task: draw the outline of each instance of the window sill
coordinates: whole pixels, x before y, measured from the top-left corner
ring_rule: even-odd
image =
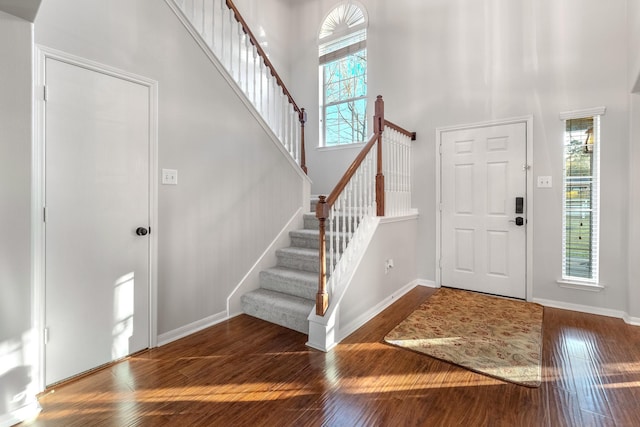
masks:
[[[606,288],[598,283],[593,283],[585,282],[574,280],[557,280],[558,285],[563,288],[587,291],[594,292],[599,292]]]
[[[359,149],[365,146],[365,142],[360,142],[358,143],[354,143],[344,144],[329,146],[321,146],[315,148],[319,151],[331,151],[349,149]]]

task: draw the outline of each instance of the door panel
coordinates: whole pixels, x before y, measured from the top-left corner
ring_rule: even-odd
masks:
[[[513,124],[442,132],[441,180],[442,208],[441,225],[442,285],[517,298],[526,298],[526,213],[515,214],[515,197],[526,197],[526,134],[526,124]],[[524,226],[517,226],[514,219],[520,215],[525,221]]]
[[[47,90],[45,142],[45,170],[47,219],[46,223],[45,312],[48,341],[46,348],[46,384],[52,384],[148,347],[149,341],[149,236],[137,236],[135,231],[138,226],[148,227],[149,221],[149,110],[149,88],[126,80],[49,58],[45,64]]]

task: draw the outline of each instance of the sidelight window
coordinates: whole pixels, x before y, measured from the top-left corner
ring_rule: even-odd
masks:
[[[600,192],[599,178],[600,166],[600,114],[583,117],[570,117],[565,119],[564,146],[563,212],[563,265],[562,270],[563,280],[597,284],[599,275],[599,252]]]

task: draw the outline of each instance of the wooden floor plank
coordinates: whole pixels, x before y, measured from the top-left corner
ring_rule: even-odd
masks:
[[[506,383],[430,357],[384,344],[383,337],[436,291],[419,286],[350,336],[328,354],[306,348],[304,335],[243,315],[162,347],[141,353],[82,378],[55,387],[39,396],[43,411],[37,419],[22,425],[27,426],[249,426],[458,426],[640,426],[640,328],[626,325],[622,320],[546,308],[543,323],[543,384],[537,389]]]

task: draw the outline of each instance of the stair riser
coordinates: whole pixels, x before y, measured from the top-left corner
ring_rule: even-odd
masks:
[[[279,276],[263,271],[260,274],[260,287],[266,289],[284,293],[312,300],[315,299],[317,291],[317,277],[315,281],[304,282],[291,278]]]
[[[244,313],[257,318],[291,329],[295,330],[304,334],[308,334],[308,319],[309,312],[298,313],[284,309],[280,307],[276,308],[263,301],[257,300],[243,296],[241,300]]]
[[[288,254],[277,254],[278,262],[278,266],[310,272],[317,273],[319,272],[319,262],[318,257],[304,257],[292,256]]]

